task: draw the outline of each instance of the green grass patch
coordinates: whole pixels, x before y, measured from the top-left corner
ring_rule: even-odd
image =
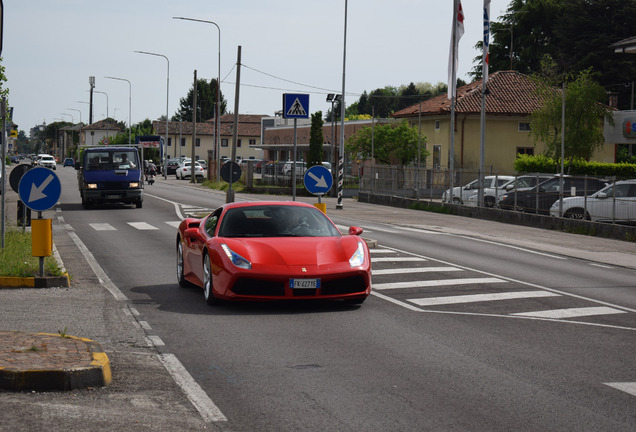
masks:
[[[229,183],[223,181],[219,182],[206,179],[202,181],[202,185],[210,189],[223,191],[227,191],[229,188]],[[232,183],[232,189],[236,192],[242,192],[245,190],[245,186],[241,181]]]
[[[0,276],[21,277],[32,277],[39,276],[39,257],[33,257],[31,254],[31,233],[9,228],[5,233],[5,248],[0,250]],[[53,257],[45,257],[44,262],[44,276],[58,276],[62,275],[57,263]]]

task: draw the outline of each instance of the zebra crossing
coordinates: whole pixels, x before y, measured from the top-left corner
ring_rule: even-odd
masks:
[[[549,288],[532,285],[438,261],[393,249],[381,247],[371,249],[372,273],[372,293],[379,297],[412,310],[423,312],[441,312],[501,316],[507,317],[564,321],[576,319],[586,319],[591,320],[618,315],[625,315],[629,312],[610,305],[594,304],[593,300],[574,297]],[[590,321],[595,324],[601,321]]]

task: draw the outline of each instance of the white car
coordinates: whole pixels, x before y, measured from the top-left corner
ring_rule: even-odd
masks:
[[[452,202],[458,204],[463,204],[469,197],[478,192],[479,186],[479,179],[476,179],[462,187],[453,187],[453,195]],[[503,184],[514,178],[513,176],[508,176],[503,175],[499,176],[485,176],[482,188],[501,188]],[[450,188],[442,194],[442,202],[447,203],[451,203]]]
[[[184,160],[176,170],[175,175],[177,179],[183,179],[191,177],[192,165],[191,160]],[[198,162],[194,162],[194,166],[195,176],[198,179],[204,179],[204,170],[202,166]]]
[[[305,173],[307,166],[306,168],[306,163],[301,161],[296,161],[296,175],[302,175]],[[283,174],[290,177],[292,174],[293,165],[293,161],[287,161],[283,168]]]
[[[631,180],[619,181],[606,187],[587,197],[580,196],[563,198],[562,211],[563,217],[577,219],[582,219],[594,221],[605,221],[632,222],[636,221],[636,178]],[[550,209],[550,214],[556,217],[560,216],[559,211],[559,204],[560,200],[556,200]]]
[[[484,191],[484,207],[494,207],[501,195],[515,189],[521,191],[533,188],[537,183],[537,178],[540,183],[552,177],[552,175],[542,174],[538,175],[524,175],[516,177],[511,177],[511,179],[500,186],[485,188]],[[469,206],[478,206],[478,193],[474,193],[464,202]],[[507,176],[499,176],[502,177],[509,177]]]
[[[49,168],[55,170],[56,170],[56,161],[54,157],[50,155],[41,155],[38,160],[37,163],[38,166]]]

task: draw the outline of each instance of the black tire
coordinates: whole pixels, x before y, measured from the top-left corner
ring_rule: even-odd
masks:
[[[182,244],[180,239],[178,239],[177,242],[176,254],[177,274],[177,281],[181,287],[189,287],[193,285],[184,278],[183,250]]]
[[[136,208],[142,208],[142,203],[143,203],[142,199],[138,199],[140,200],[136,201],[135,206],[136,204]]]
[[[484,206],[490,208],[494,208],[495,206],[495,198],[490,196],[486,196],[488,197],[484,197]]]
[[[584,209],[580,208],[573,208],[568,210],[564,213],[564,217],[567,218],[579,220],[585,220],[589,219],[589,215],[587,215]]]
[[[203,258],[204,262],[203,275],[203,286],[204,296],[205,300],[208,305],[220,305],[220,300],[214,296],[213,291],[213,279],[211,269],[211,263],[210,258],[208,253],[205,253]]]
[[[460,198],[458,197],[453,197],[452,201],[454,205],[455,204],[462,204],[462,202]]]

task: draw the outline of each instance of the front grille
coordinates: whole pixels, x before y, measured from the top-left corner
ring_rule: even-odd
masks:
[[[232,288],[232,292],[238,295],[261,296],[285,296],[285,286],[283,283],[265,280],[245,278],[239,278]]]
[[[326,281],[322,280],[321,294],[324,295],[351,294],[365,291],[366,287],[364,279],[362,276],[354,276],[350,277]]]

